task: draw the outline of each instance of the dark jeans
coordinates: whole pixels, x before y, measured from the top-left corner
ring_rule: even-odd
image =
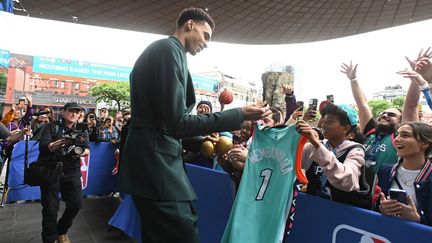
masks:
[[[197,227],[198,216],[190,201],[157,201],[133,195],[133,200],[139,214],[140,214],[141,224],[142,242],[149,243],[199,243],[199,237]]]
[[[68,229],[72,226],[72,222],[74,218],[78,213],[82,205],[82,194],[80,173],[70,173],[62,176],[59,182],[49,185],[40,187],[41,193],[41,203],[43,207],[42,212],[43,219],[42,220],[42,238],[43,242],[54,242],[58,237],[58,235],[62,235],[67,233]],[[58,196],[60,191],[62,198],[66,202],[66,207],[61,218],[57,222],[57,214],[59,210],[59,204],[60,200]]]

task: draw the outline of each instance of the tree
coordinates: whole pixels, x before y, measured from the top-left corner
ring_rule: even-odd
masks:
[[[7,76],[5,74],[1,73],[0,74],[0,95],[5,95],[6,93],[6,92]]]
[[[406,97],[400,96],[392,100],[393,105],[397,108],[401,110],[402,110],[403,105],[405,98]]]
[[[91,95],[95,97],[97,102],[102,101],[106,102],[110,102],[115,101],[117,105],[119,111],[130,107],[130,88],[128,82],[114,82],[112,83],[105,83],[96,85],[92,87],[90,91]]]
[[[371,109],[373,117],[378,117],[378,115],[386,109],[387,109],[393,106],[389,101],[385,100],[372,100],[368,101],[368,104]]]

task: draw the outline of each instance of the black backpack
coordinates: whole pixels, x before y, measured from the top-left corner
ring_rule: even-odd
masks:
[[[370,194],[371,186],[367,183],[366,179],[372,172],[370,168],[366,168],[366,166],[361,166],[361,173],[359,183],[360,189],[357,191],[346,192],[336,188],[327,181],[326,186],[330,191],[330,199],[334,201],[355,206],[367,209],[372,209],[372,198]],[[306,171],[306,175],[309,181],[307,188],[307,193],[313,195],[318,195],[322,194],[321,190],[322,170],[320,166],[316,162],[312,162],[310,168]],[[347,156],[350,151],[355,148],[360,148],[364,150],[363,146],[359,144],[355,144],[347,148],[341,153],[336,156],[339,162],[343,163]]]

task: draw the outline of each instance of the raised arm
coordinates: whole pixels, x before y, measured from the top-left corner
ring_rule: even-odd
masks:
[[[423,58],[418,62],[417,63],[415,67],[416,72],[417,72],[423,77],[426,82],[431,83],[432,83],[432,64],[430,59],[432,55],[432,54],[428,55],[428,56]]]
[[[397,72],[398,74],[403,75],[404,78],[410,78],[411,80],[411,85],[415,84],[418,85],[418,86],[426,99],[428,105],[431,110],[432,110],[432,100],[429,89],[429,85],[425,79],[417,72],[413,70],[403,70],[405,71],[401,71]]]
[[[413,121],[418,121],[418,110],[417,106],[420,95],[421,90],[418,84],[420,80],[416,80],[422,75],[416,77],[412,76],[411,78],[411,82],[407,92],[403,107],[402,118],[402,122]],[[424,53],[422,48],[420,51],[416,59],[412,60],[407,57],[405,57],[409,64],[412,70],[416,70],[416,64],[423,60],[431,55],[430,46]],[[419,68],[419,70],[426,71],[426,69]]]
[[[289,119],[290,117],[296,109],[296,98],[294,94],[292,86],[287,84],[281,84],[282,91],[285,95],[286,110],[285,115],[284,123],[286,123]]]
[[[345,74],[350,81],[351,85],[352,94],[354,98],[358,108],[359,122],[361,125],[361,131],[364,131],[365,126],[367,125],[369,121],[373,116],[372,117],[372,112],[368,104],[366,97],[357,80],[356,73],[358,64],[354,65],[353,66],[352,61],[351,60],[349,64],[343,63],[341,66],[341,72]]]

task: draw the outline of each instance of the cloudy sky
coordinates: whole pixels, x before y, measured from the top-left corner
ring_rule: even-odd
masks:
[[[400,84],[404,87],[408,87],[408,81],[397,75],[395,71],[402,70],[408,66],[403,56],[415,57],[420,49],[431,46],[430,30],[432,29],[432,20],[421,22],[374,32],[349,37],[326,41],[302,44],[278,45],[242,45],[211,42],[208,48],[194,57],[188,56],[189,66],[191,73],[209,70],[216,67],[227,74],[246,81],[261,84],[261,74],[271,66],[290,65],[295,66],[295,91],[299,99],[306,101],[311,98],[325,99],[327,94],[333,94],[337,103],[354,103],[350,91],[349,81],[340,71],[340,63],[352,61],[359,64],[358,71],[358,78],[368,98],[372,98],[373,92],[383,90],[386,85]],[[125,66],[133,66],[136,59],[149,43],[165,36],[76,24],[45,20],[28,17],[16,16],[0,11],[0,24],[3,34],[0,40],[0,49],[5,49],[13,53],[54,57]]]

